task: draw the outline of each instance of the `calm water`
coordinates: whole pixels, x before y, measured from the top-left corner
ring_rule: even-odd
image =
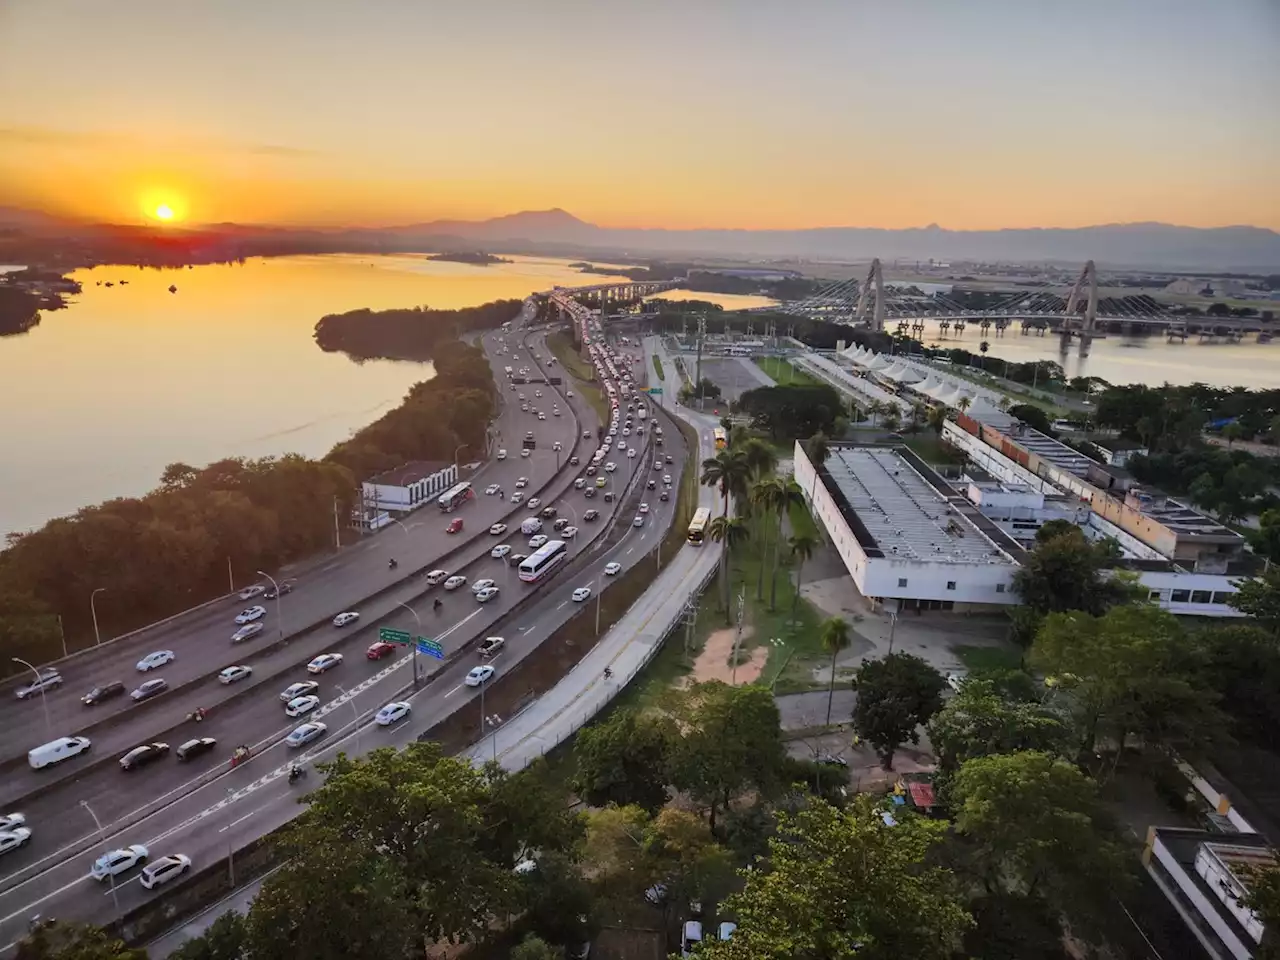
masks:
[[[709,293],[677,289],[662,292],[646,299],[664,299],[674,301],[698,300],[716,304],[727,310],[741,310],[776,305],[778,301],[767,297],[754,295]]]
[[[318,256],[253,260],[241,265],[209,265],[167,272],[130,267],[101,267],[74,273],[84,293],[66,310],[44,314],[40,325],[25,335],[0,340],[0,533],[36,527],[48,519],[112,497],[142,494],[156,485],[163,467],[177,460],[199,465],[228,456],[257,457],[288,452],[318,456],[399,402],[409,385],[435,374],[430,364],[372,361],[357,365],[341,354],[325,354],[314,344],[313,327],[321,315],[363,307],[384,308],[423,305],[446,309],[523,296],[554,286],[606,281],[567,269],[568,260],[516,258],[514,263],[483,267],[425,260],[420,256]]]

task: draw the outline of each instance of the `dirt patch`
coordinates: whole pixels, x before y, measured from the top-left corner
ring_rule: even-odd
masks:
[[[690,682],[702,682],[716,680],[729,684],[750,684],[760,677],[768,657],[768,647],[760,647],[748,652],[744,648],[752,633],[752,628],[747,626],[742,629],[738,654],[740,660],[735,674],[732,663],[736,630],[724,629],[713,632],[708,638],[701,652],[694,662],[690,676],[684,679],[682,686]]]

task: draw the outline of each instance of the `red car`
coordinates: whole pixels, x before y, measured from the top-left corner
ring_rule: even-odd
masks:
[[[380,641],[372,644],[367,650],[367,659],[372,660],[379,660],[388,656],[394,656],[395,652],[395,648],[392,644]]]
[[[463,529],[464,524],[462,518],[456,518],[451,521],[447,528],[447,534],[455,534],[459,532]]]

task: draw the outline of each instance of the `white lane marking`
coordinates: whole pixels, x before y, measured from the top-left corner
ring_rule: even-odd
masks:
[[[459,690],[462,689],[462,684],[458,684],[453,688],[448,691],[444,696],[446,698],[450,697]]]
[[[253,816],[258,811],[254,810],[242,816],[219,829],[218,833],[224,833]]]
[[[556,608],[557,610],[561,609],[567,605],[569,601],[565,600],[558,604]]]

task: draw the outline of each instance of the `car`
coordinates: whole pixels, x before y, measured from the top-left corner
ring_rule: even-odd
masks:
[[[553,442],[553,451],[562,451],[563,447],[562,442],[557,440]],[[556,417],[560,415],[558,411],[555,413]]]
[[[219,681],[222,685],[227,685],[240,680],[245,679],[252,675],[252,668],[246,665],[234,665],[223,669],[218,675]]]
[[[485,495],[495,495],[499,493],[501,488],[497,483],[491,484],[485,489]],[[500,451],[500,454],[505,455],[505,451]]]
[[[140,660],[136,665],[136,669],[140,672],[147,672],[174,661],[176,659],[174,652],[167,650],[151,652]]]
[[[278,582],[278,588],[274,586],[267,590],[264,595],[264,599],[277,599],[281,596],[291,593],[294,586],[294,581],[288,580]]]
[[[631,434],[631,429],[629,419],[628,422],[623,428],[622,433],[623,437],[629,437]]]
[[[144,845],[137,844],[127,847],[113,850],[103,854],[96,860],[91,868],[91,876],[100,882],[121,874],[146,861],[149,855],[148,849]]]
[[[121,695],[125,692],[124,682],[114,681],[96,686],[80,699],[85,706],[94,706],[105,701]]]
[[[448,525],[446,529],[446,534],[456,534],[462,531],[464,527],[464,522],[462,518],[454,518]]]
[[[476,600],[481,603],[486,603],[498,596],[500,592],[498,586],[491,586],[480,591],[475,594]]]
[[[583,602],[590,598],[591,594],[591,589],[588,587],[579,587],[573,591],[572,598],[574,602]]]
[[[319,690],[319,683],[314,681],[301,681],[291,685],[282,692],[279,696],[279,700],[283,702],[287,702],[302,696],[314,693]]]
[[[513,505],[518,505],[523,502],[525,495],[523,492],[517,491],[510,496],[510,503]]]
[[[528,545],[530,549],[536,550],[543,546],[549,539],[548,535],[538,534],[528,540]]]
[[[33,832],[27,827],[16,827],[9,830],[0,831],[0,855],[7,853],[25,846],[29,841]]]
[[[604,496],[604,501],[607,503],[613,503],[615,499],[615,495],[613,491],[607,491]]]
[[[555,520],[553,524],[553,530],[558,531],[562,530],[570,524],[569,518],[562,517]]]
[[[537,391],[536,389],[534,394],[535,398],[541,398],[542,396],[542,392],[539,388]]]
[[[489,534],[495,536],[501,536],[505,534],[508,528],[506,523],[493,523],[489,529]]]
[[[537,510],[541,504],[540,498],[534,497],[529,500],[526,507],[530,510]]]
[[[584,497],[588,499],[593,499],[596,495],[596,488],[592,487],[588,487],[584,492]]]
[[[537,416],[539,421],[544,421],[546,420],[546,416],[543,412],[539,412]]]
[[[286,715],[292,718],[296,718],[305,715],[318,707],[320,703],[320,697],[313,695],[306,695],[294,699],[285,705],[285,711]]]
[[[474,582],[471,587],[473,593],[478,593],[483,590],[496,585],[496,583],[493,579],[485,578]]]
[[[662,464],[661,460],[655,460],[653,467],[654,471],[662,469]]]
[[[666,454],[664,460],[666,464],[673,464],[673,458],[671,454]]]
[[[597,467],[595,463],[593,463],[587,467],[585,471],[586,476],[591,477],[595,476],[597,473]]]
[[[0,831],[9,831],[25,825],[26,819],[24,814],[16,812],[0,815]]]
[[[591,522],[597,520],[599,516],[599,511],[593,508],[584,512],[582,519],[586,522]]]
[[[656,490],[656,481],[652,479],[648,480],[646,485],[647,489],[652,490]]]
[[[447,591],[452,591],[457,589],[466,584],[467,580],[466,576],[462,575],[454,575],[444,582],[444,589]]]
[[[307,672],[314,675],[323,673],[339,665],[343,662],[343,655],[336,653],[326,653],[316,657],[307,664]]]
[[[264,631],[265,627],[263,623],[251,623],[240,627],[230,638],[232,643],[240,643],[248,640],[256,636]]]
[[[568,525],[559,533],[565,540],[571,540],[575,538],[579,532],[579,528],[574,525]]]
[[[484,665],[476,667],[469,671],[464,680],[465,685],[471,687],[478,687],[493,677],[496,672],[496,668],[491,665]]]
[[[501,448],[497,451],[496,458],[499,460],[505,460],[507,457],[507,453],[506,449]]]
[[[580,457],[576,455],[570,457],[569,464],[572,466],[576,466],[580,465]]]
[[[602,477],[597,477],[595,482],[596,488],[604,488],[608,482],[606,478]]]
[[[583,439],[591,439],[591,432],[588,430],[584,430],[582,434]]]
[[[170,751],[169,744],[161,742],[154,742],[136,747],[129,751],[118,761],[122,770],[127,771],[136,769],[167,756]]]
[[[635,459],[638,454],[637,450],[635,448],[631,448],[627,450],[627,457],[630,459]]]
[[[606,576],[615,576],[621,572],[622,568],[621,564],[615,561],[616,562],[610,562],[605,565],[604,572]]]
[[[426,577],[426,583],[432,586],[440,584],[449,577],[449,573],[441,569],[436,569],[429,572]]]
[[[555,517],[558,512],[557,507],[548,505],[548,506],[543,508],[540,512],[540,517],[544,519],[551,519]]]
[[[528,478],[524,477],[520,477],[516,480],[515,487],[517,489],[523,489],[527,487],[529,482]]]
[[[646,502],[642,502],[639,506],[638,510],[640,514],[647,514],[649,511],[649,504]]]
[[[531,451],[527,448],[521,448],[521,457],[526,459],[531,457]]]
[[[57,671],[51,669],[41,672],[39,678],[18,688],[16,692],[17,699],[24,700],[48,690],[60,687],[64,680]]]
[[[263,618],[266,614],[266,608],[260,605],[256,605],[246,609],[236,616],[235,621],[238,624],[248,624]]]
[[[633,527],[640,528],[644,526],[645,519],[643,515],[637,515],[633,521]]]
[[[522,403],[520,408],[522,412],[529,412],[529,405],[526,403]]]
[[[477,651],[480,657],[487,659],[496,655],[505,644],[505,638],[498,636],[487,637],[487,638],[479,644]]]
[[[150,890],[188,872],[191,867],[191,859],[182,853],[167,856],[147,865],[142,872],[139,879],[142,886]]]
[[[130,697],[136,702],[141,702],[152,698],[162,693],[169,688],[166,680],[159,678],[143,682],[140,686],[131,692]]]
[[[573,398],[574,395],[572,391],[566,391],[565,395],[567,399],[568,398]]]
[[[311,721],[301,725],[294,730],[286,737],[285,742],[288,747],[296,749],[309,743],[324,735],[327,731],[327,727],[324,723],[317,721]]]
[[[333,618],[332,623],[335,627],[344,627],[359,620],[360,614],[354,611],[346,611],[340,613]]]
[[[669,492],[665,489],[660,492],[659,497],[660,502],[668,502],[670,498]]]
[[[512,550],[511,546],[506,544],[501,544],[493,548],[490,553],[490,557],[497,559],[504,559]]]
[[[581,490],[585,488],[586,484],[586,477],[577,477],[574,482],[574,489]]]
[[[375,716],[375,722],[382,726],[389,726],[407,717],[411,711],[411,703],[404,701],[394,701],[381,708]]]
[[[669,474],[665,474],[662,479],[664,486],[671,486],[673,481],[671,476]]]
[[[376,661],[388,657],[394,657],[396,653],[396,649],[395,645],[381,641],[377,641],[370,645],[366,651],[366,659]]]
[[[184,762],[211,751],[215,748],[217,743],[216,739],[208,737],[190,739],[180,745],[175,752],[177,759]]]
[[[251,600],[266,593],[267,589],[265,585],[256,584],[245,588],[238,593],[239,599],[246,601]]]
[[[510,566],[517,566],[527,558],[528,554],[514,553],[510,555],[508,562]]]

